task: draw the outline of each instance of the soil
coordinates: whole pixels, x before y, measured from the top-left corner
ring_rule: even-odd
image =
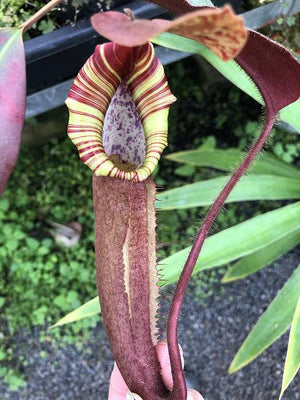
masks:
[[[222,295],[211,296],[202,304],[194,298],[192,288],[186,297],[181,316],[179,331],[180,341],[184,349],[187,375],[193,378],[194,384],[207,400],[277,400],[279,393],[288,337],[288,332],[256,360],[236,374],[228,375],[227,369],[234,355],[254,324],[299,263],[300,246],[273,265],[244,280],[226,285]],[[21,332],[16,337],[19,351],[25,353],[28,364],[23,371],[28,382],[27,387],[15,392],[9,391],[6,385],[0,383],[1,400],[107,400],[108,382],[113,363],[111,358],[108,342],[101,322],[95,330],[93,338],[84,346],[84,350],[80,352],[72,346],[57,348],[50,343],[40,343],[38,330],[30,334]],[[282,400],[300,400],[300,387],[298,375]],[[45,351],[44,357],[40,356],[41,351]],[[221,293],[217,287],[215,293]]]

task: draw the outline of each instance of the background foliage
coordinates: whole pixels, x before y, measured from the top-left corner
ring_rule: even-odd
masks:
[[[62,0],[61,4],[59,9],[53,10],[49,13],[30,30],[26,36],[27,38],[31,38],[41,34],[45,34],[51,32],[55,29],[63,26],[67,24],[72,24],[76,22],[78,18],[81,19],[93,13],[103,10],[109,9],[112,3],[112,0]],[[17,26],[28,19],[32,15],[41,8],[44,4],[48,3],[48,0],[1,0],[0,5],[0,27],[12,27]]]

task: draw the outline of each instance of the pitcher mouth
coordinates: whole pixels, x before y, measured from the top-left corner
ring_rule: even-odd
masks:
[[[152,44],[148,43],[144,45],[130,48],[111,43],[106,43],[96,47],[95,53],[91,56],[80,71],[73,84],[66,102],[70,113],[68,129],[68,135],[77,147],[82,161],[98,176],[108,176],[138,182],[147,179],[153,172],[167,143],[168,115],[170,105],[176,100],[170,90],[161,64],[155,54]],[[121,121],[120,127],[113,124],[116,120]],[[126,108],[122,108],[124,102],[128,103]],[[131,115],[125,115],[131,109]]]

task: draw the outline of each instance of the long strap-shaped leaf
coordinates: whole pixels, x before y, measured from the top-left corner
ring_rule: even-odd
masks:
[[[264,105],[263,97],[257,87],[249,76],[240,66],[235,60],[225,62],[218,57],[211,51],[200,43],[183,37],[166,32],[152,39],[151,42],[168,48],[193,54],[198,54],[203,57],[227,79],[240,89],[242,90],[261,104]],[[300,111],[300,100],[298,100],[286,106],[280,111],[279,115],[280,119],[288,123],[295,129],[300,132],[300,121],[299,117]]]
[[[278,294],[258,321],[239,350],[231,364],[229,370],[230,373],[237,371],[252,361],[275,341],[284,334],[291,324],[299,296],[300,290],[300,267],[299,265],[290,278],[285,284]]]
[[[173,161],[199,167],[208,167],[231,172],[236,164],[240,161],[242,154],[240,150],[235,148],[223,150],[214,148],[208,149],[201,146],[201,147],[197,149],[169,154],[166,158]],[[249,172],[256,175],[269,175],[286,177],[300,179],[300,170],[292,165],[284,162],[268,153],[263,153],[255,163]]]
[[[300,199],[300,180],[298,179],[268,175],[253,175],[251,176],[244,176],[226,200],[226,203],[244,201],[263,200]],[[229,178],[226,176],[216,178],[202,181],[190,184],[177,188],[166,191],[158,195],[157,208],[162,210],[183,209],[201,206],[206,206],[212,204],[217,195],[227,182]]]
[[[196,263],[193,274],[203,270],[209,269],[228,264],[242,257],[248,256],[281,238],[297,229],[299,225],[300,213],[300,201],[296,203],[259,215],[209,237],[206,241],[202,251]],[[166,284],[176,283],[178,279],[191,248],[188,247],[166,258],[162,261],[160,270],[162,282]]]
[[[20,144],[21,135],[25,114],[26,77],[25,74],[25,58],[21,28],[15,29],[0,29],[0,156],[0,195],[1,195],[17,160]]]
[[[288,347],[287,355],[284,370],[281,394],[280,395],[280,400],[289,385],[296,375],[300,367],[300,307],[300,295],[298,302],[294,315],[291,328]]]
[[[275,261],[277,259],[300,243],[300,227],[297,227],[296,229],[289,232],[289,230],[286,235],[283,235],[277,240],[257,251],[248,256],[243,258],[229,268],[227,272],[224,276],[222,280],[223,283],[231,282],[238,279],[242,279],[254,273]]]
[[[25,117],[26,89],[25,56],[23,42],[23,33],[28,29],[62,0],[51,0],[21,26],[16,28],[4,28],[0,29],[0,157],[0,197],[7,181],[16,163],[19,151],[22,129]]]

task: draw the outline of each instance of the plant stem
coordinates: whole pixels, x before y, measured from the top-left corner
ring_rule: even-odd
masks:
[[[21,25],[22,30],[23,28],[23,33],[24,33],[29,29],[45,15],[53,8],[63,1],[61,0],[51,0],[50,2],[43,7],[36,13]]]
[[[174,390],[172,393],[172,400],[186,399],[186,391],[184,375],[182,370],[179,350],[178,346],[177,329],[178,318],[180,311],[184,295],[186,290],[195,265],[205,240],[216,218],[232,190],[246,171],[265,143],[272,128],[276,116],[272,113],[268,114],[264,129],[262,133],[249,152],[240,165],[233,174],[209,210],[204,220],[195,240],[177,285],[175,291],[170,310],[169,315],[167,331],[168,343],[172,372],[174,384]]]

